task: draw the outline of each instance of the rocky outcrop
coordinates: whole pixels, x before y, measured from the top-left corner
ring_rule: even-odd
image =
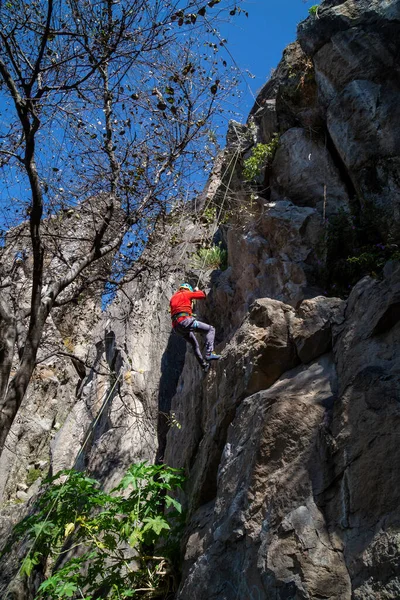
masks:
[[[189,475],[185,498],[190,517],[186,540],[183,584],[178,598],[212,599],[255,598],[345,598],[395,597],[400,579],[393,552],[398,534],[398,505],[395,466],[397,459],[399,364],[399,314],[400,266],[388,263],[383,281],[366,278],[355,287],[347,302],[320,297],[304,301],[297,311],[281,302],[265,299],[256,301],[242,325],[222,351],[222,359],[207,379],[198,373],[191,361],[186,364],[172,408],[181,426],[169,432],[166,458],[169,464],[185,468]]]
[[[400,270],[397,253],[378,277],[374,268],[352,288],[348,284],[348,299],[326,298],[323,271],[334,267],[332,245],[359,227],[365,256],[374,251],[376,241],[396,249],[400,239],[397,129],[400,121],[393,99],[399,95],[397,70],[399,14],[399,2],[323,2],[316,15],[299,26],[299,42],[288,47],[274,75],[259,94],[248,123],[249,133],[241,129],[243,159],[251,156],[250,143],[269,143],[274,133],[281,134],[275,156],[264,165],[263,178],[246,185],[241,178],[241,163],[237,167],[238,193],[244,206],[256,208],[250,226],[239,228],[228,220],[225,233],[230,268],[212,277],[212,291],[202,314],[217,325],[222,357],[205,378],[188,355],[172,405],[176,425],[169,430],[165,458],[170,465],[184,468],[188,479],[182,499],[188,511],[188,523],[183,545],[183,573],[178,598],[211,599],[349,599],[395,598],[400,595],[398,486],[396,472],[397,457],[399,378]],[[345,232],[331,227],[335,223],[350,223]]]
[[[142,256],[143,272],[123,289],[103,313],[98,303],[77,306],[69,313],[55,313],[50,335],[60,344],[71,343],[86,368],[66,357],[42,361],[3,455],[1,487],[4,502],[0,523],[5,538],[16,500],[26,502],[38,492],[41,474],[75,465],[89,470],[109,488],[133,460],[159,460],[184,469],[187,479],[180,498],[187,512],[187,526],[182,542],[182,578],[176,600],[300,599],[365,600],[400,597],[398,459],[400,367],[399,356],[400,289],[399,240],[398,53],[399,1],[327,0],[299,28],[299,41],[289,46],[270,81],[262,89],[246,125],[231,123],[227,147],[218,157],[206,189],[186,212],[177,207],[161,228],[149,251]],[[183,339],[171,334],[167,302],[180,278],[207,288],[207,302],[197,304],[198,317],[216,325],[218,350],[222,356],[205,377]],[[1,564],[0,595],[28,600],[34,594],[17,578],[15,558]],[[277,132],[279,139],[275,154],[271,150],[254,181],[244,181],[243,165],[257,143],[269,144]],[[193,257],[198,248],[209,245],[212,239],[228,251],[226,270],[200,268]],[[365,277],[348,280],[338,299],[329,271],[358,262],[366,264]],[[347,263],[346,244],[360,245]],[[27,475],[34,468],[39,478],[28,486]]]
[[[375,207],[382,234],[399,238],[400,191],[398,178],[400,149],[398,131],[400,116],[397,99],[399,94],[399,79],[397,69],[398,46],[397,42],[400,30],[400,2],[360,1],[347,0],[346,2],[326,2],[321,5],[316,20],[309,19],[299,26],[299,38],[301,46],[313,60],[321,102],[327,115],[327,128],[355,189],[364,212],[371,207]]]

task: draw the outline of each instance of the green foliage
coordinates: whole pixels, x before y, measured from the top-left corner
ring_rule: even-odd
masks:
[[[318,12],[319,5],[317,4],[312,6],[308,9],[309,14],[312,16],[316,16]]]
[[[191,266],[196,269],[215,269],[226,270],[227,266],[227,251],[221,247],[221,243],[219,245],[208,248],[201,248],[192,258],[191,262]]]
[[[326,222],[326,234],[325,238],[326,252],[325,266],[322,270],[322,280],[327,289],[327,293],[339,296],[347,296],[352,287],[366,274],[375,277],[380,274],[387,260],[400,260],[400,252],[396,244],[383,244],[377,225],[383,219],[377,208],[372,205],[364,205],[360,217],[356,217],[345,211],[341,210]]]
[[[217,216],[217,207],[214,205],[209,205],[202,211],[201,218],[202,222],[203,222],[208,225],[212,225],[216,220]]]
[[[26,479],[26,485],[31,486],[42,474],[41,470],[36,468],[32,468],[28,471]]]
[[[258,143],[253,149],[250,157],[244,161],[243,176],[244,180],[250,182],[254,181],[261,173],[261,168],[268,162],[272,162],[274,156],[279,143],[279,134],[275,133],[269,143],[265,144]]]
[[[171,544],[173,537],[173,526],[179,519],[181,504],[168,493],[182,485],[183,477],[180,471],[165,466],[141,463],[132,465],[117,487],[107,493],[101,490],[97,481],[75,470],[61,472],[46,480],[48,488],[38,501],[36,513],[22,520],[14,529],[12,539],[6,551],[18,540],[26,536],[32,541],[31,550],[22,563],[21,573],[29,577],[36,566],[46,562],[54,565],[52,574],[40,585],[36,599],[63,600],[69,598],[82,598],[89,600],[100,597],[114,600],[134,597],[163,598],[168,592]],[[156,557],[150,553],[156,543],[158,548]],[[164,516],[164,506],[169,510]]]

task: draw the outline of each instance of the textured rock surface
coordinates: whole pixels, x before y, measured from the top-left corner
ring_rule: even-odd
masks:
[[[399,2],[381,1],[325,1],[318,10],[318,16],[300,25],[300,43],[289,46],[271,80],[264,86],[251,113],[248,129],[257,128],[257,142],[268,143],[277,130],[281,134],[274,160],[266,167],[264,183],[256,179],[258,213],[248,229],[231,228],[226,235],[229,270],[214,276],[212,292],[202,314],[216,323],[222,359],[204,379],[190,356],[186,361],[171,408],[182,428],[172,428],[168,434],[166,456],[168,463],[186,468],[188,479],[183,500],[190,514],[184,544],[183,576],[178,598],[238,600],[246,598],[368,600],[400,597],[399,541],[400,523],[397,472],[398,457],[400,378],[400,268],[398,262],[388,262],[381,278],[364,277],[353,289],[347,301],[324,297],[318,287],[318,265],[325,260],[320,248],[325,235],[325,219],[344,212],[374,225],[386,241],[399,244],[399,149],[398,78],[396,62],[398,55]],[[250,193],[241,187],[242,199]]]
[[[332,404],[335,384],[335,370],[330,357],[325,357],[308,368],[301,367],[289,372],[267,391],[259,392],[242,402],[230,426],[218,472],[216,498],[209,524],[208,543],[205,550],[192,533],[188,541],[187,559],[191,564],[179,597],[209,598],[264,597],[315,597],[319,592],[331,598],[349,597],[349,578],[341,556],[327,532],[323,517],[313,499],[310,463],[316,434],[326,409]]]
[[[0,509],[0,537],[3,543],[14,523],[23,516],[38,492],[43,475],[70,467],[86,468],[108,488],[113,487],[131,463],[145,460],[155,461],[158,449],[162,455],[170,403],[183,364],[185,347],[180,339],[170,339],[169,299],[180,276],[180,266],[196,249],[196,240],[204,234],[202,227],[196,226],[187,216],[182,228],[182,220],[171,216],[170,222],[154,248],[155,263],[147,255],[143,259],[146,268],[143,275],[132,281],[104,313],[91,301],[57,316],[57,325],[50,320],[46,336],[47,344],[43,350],[44,356],[51,345],[75,353],[88,364],[79,374],[69,358],[54,356],[38,366],[26,398],[7,441],[7,448],[1,457],[0,491],[2,498]],[[25,580],[18,576],[20,561],[15,555],[6,555],[0,566],[0,598],[31,600],[35,593],[35,584],[29,588]],[[33,475],[36,479],[33,484],[25,485]]]
[[[344,164],[360,201],[362,210],[368,210],[371,205],[376,208],[379,225],[383,234],[398,238],[399,234],[400,196],[399,169],[400,151],[398,130],[400,121],[398,98],[399,94],[399,78],[397,72],[398,43],[400,30],[400,2],[377,0],[371,2],[348,0],[340,3],[326,2],[322,4],[316,19],[309,19],[299,26],[299,38],[303,49],[313,57],[316,79],[322,103],[327,111],[327,124],[329,133]]]
[[[222,351],[222,360],[205,379],[192,362],[186,363],[172,408],[181,427],[169,432],[166,459],[171,465],[185,467],[189,477],[185,498],[191,519],[188,526],[183,582],[178,597],[200,600],[211,598],[330,598],[335,599],[396,597],[400,576],[396,563],[399,520],[396,469],[398,458],[400,366],[399,358],[400,288],[400,266],[388,263],[383,281],[366,278],[355,287],[347,303],[337,299],[320,297],[304,301],[297,310],[270,299],[256,301],[242,325]],[[306,364],[291,370],[300,360]]]
[[[181,498],[188,515],[183,550],[182,578],[177,600],[203,600],[363,600],[400,598],[400,525],[398,476],[400,421],[400,268],[397,260],[387,263],[382,275],[361,278],[346,300],[325,297],[321,276],[327,256],[327,217],[350,212],[359,224],[368,215],[394,249],[399,242],[399,110],[398,106],[399,2],[386,0],[325,0],[318,10],[318,18],[310,18],[299,27],[300,43],[290,44],[270,81],[262,88],[247,125],[231,124],[227,149],[218,156],[212,176],[189,216],[176,210],[152,251],[151,269],[127,288],[100,317],[95,301],[71,315],[59,312],[49,326],[55,345],[73,341],[77,354],[91,365],[82,372],[66,357],[41,365],[2,458],[0,486],[4,504],[0,515],[0,536],[4,539],[19,514],[11,503],[35,496],[42,477],[28,486],[27,475],[34,468],[41,473],[78,464],[87,467],[110,487],[132,461],[156,458],[185,469],[188,480]],[[216,325],[219,360],[205,377],[181,338],[171,334],[167,300],[185,270],[185,279],[205,284],[209,295],[196,309],[199,317]],[[207,214],[199,220],[199,209],[227,213],[215,239],[228,250],[228,268],[224,271],[191,268],[194,251],[207,245],[215,232]],[[250,184],[242,181],[242,166],[255,142],[268,143],[277,131],[280,135],[277,153],[262,168],[263,175]],[[0,564],[0,597],[31,600],[33,592],[16,575],[15,556]]]
[[[334,163],[331,156],[322,140],[313,141],[311,133],[301,128],[291,128],[281,137],[280,144],[274,159],[270,181],[271,189],[271,199],[275,200],[284,197],[290,198],[296,205],[316,207],[319,213],[328,217],[340,210],[348,210],[349,201],[346,188]],[[325,196],[324,200],[324,189],[325,185]]]

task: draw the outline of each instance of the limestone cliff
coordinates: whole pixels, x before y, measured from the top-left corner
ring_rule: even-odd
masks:
[[[231,123],[226,148],[218,158],[206,189],[190,210],[172,213],[143,260],[143,271],[102,314],[97,300],[58,315],[50,325],[53,338],[76,345],[86,368],[79,372],[66,356],[42,361],[10,436],[2,464],[1,532],[3,539],[39,489],[41,477],[33,482],[29,474],[83,465],[110,487],[133,460],[160,460],[185,469],[187,482],[181,499],[187,511],[187,525],[182,544],[182,578],[176,600],[390,599],[400,597],[399,542],[400,538],[399,485],[396,470],[400,430],[400,281],[399,250],[400,212],[399,58],[400,2],[391,0],[325,0],[316,13],[299,26],[299,41],[288,46],[274,74],[260,92],[246,125]],[[181,338],[171,335],[167,301],[182,277],[196,284],[199,279],[208,292],[207,302],[198,305],[198,316],[216,325],[220,360],[205,377]],[[34,597],[34,586],[16,576],[16,558],[13,554],[1,563],[0,598],[27,600]],[[192,260],[197,249],[213,240],[227,249],[228,269],[203,271]],[[254,160],[256,147],[265,153],[253,177],[244,177],[246,163]]]

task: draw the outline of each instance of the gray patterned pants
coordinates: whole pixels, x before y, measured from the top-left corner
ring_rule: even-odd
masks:
[[[206,335],[205,343],[206,355],[211,353],[214,349],[215,329],[214,327],[210,325],[197,320],[192,317],[187,317],[174,327],[174,331],[183,337],[193,347],[194,353],[200,365],[204,365],[204,359],[201,353],[199,345],[194,332],[198,331]]]

